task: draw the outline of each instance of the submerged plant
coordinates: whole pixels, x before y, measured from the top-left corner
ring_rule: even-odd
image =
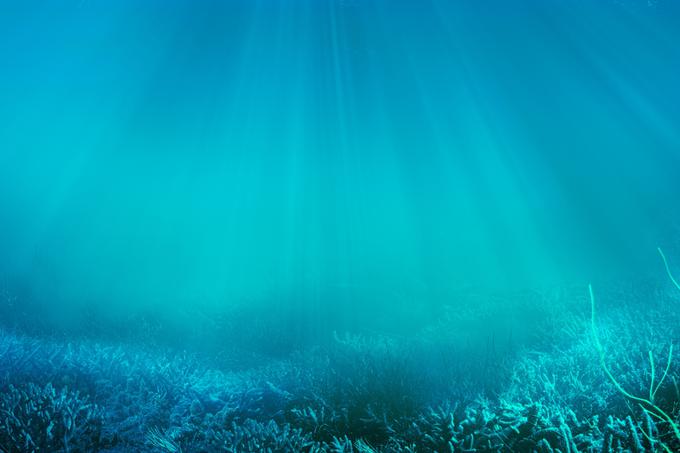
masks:
[[[668,276],[675,287],[679,290],[680,290],[680,284],[673,276],[664,253],[661,248],[657,248],[659,254],[660,254]]]
[[[147,442],[152,446],[162,451],[170,453],[181,453],[181,447],[178,446],[170,436],[163,432],[157,427],[151,427],[147,433],[146,438]]]
[[[628,391],[624,387],[613,374],[607,364],[605,351],[598,334],[595,316],[595,300],[592,285],[588,286],[591,308],[591,330],[594,344],[598,354],[601,367],[618,392],[630,400],[636,402],[647,416],[651,416],[664,423],[667,423],[678,442],[680,442],[680,425],[673,419],[669,413],[658,405],[655,398],[660,388],[667,377],[671,366],[673,355],[673,343],[670,344],[665,369],[660,379],[656,382],[655,362],[651,348],[648,352],[648,356],[650,364],[650,376],[649,391],[648,395],[642,396],[635,395]],[[658,247],[658,251],[662,259],[668,275],[675,286],[680,290],[680,286],[673,276],[668,265],[666,258],[662,250]],[[654,443],[651,436],[651,430],[647,434],[643,428],[641,431],[650,442]],[[657,440],[666,451],[671,451],[670,447],[662,441]]]

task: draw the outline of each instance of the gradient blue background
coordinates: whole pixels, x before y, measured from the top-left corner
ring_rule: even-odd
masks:
[[[62,315],[89,305],[114,309],[222,306],[252,301],[320,308],[332,304],[357,313],[374,303],[416,310],[452,301],[455,293],[468,287],[488,291],[546,287],[662,274],[655,247],[675,247],[680,217],[680,5],[673,1],[582,1],[303,0],[143,1],[3,1],[0,5],[0,271],[5,286],[20,289]]]

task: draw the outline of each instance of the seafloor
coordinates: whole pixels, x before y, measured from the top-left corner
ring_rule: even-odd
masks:
[[[393,452],[504,451],[571,452],[680,451],[680,358],[674,345],[680,337],[680,295],[671,284],[658,283],[601,289],[594,319],[587,288],[491,297],[482,304],[472,298],[441,309],[436,321],[405,336],[371,331],[335,333],[328,341],[312,343],[290,333],[291,320],[266,311],[191,318],[192,332],[176,333],[158,316],[132,316],[104,322],[92,314],[79,328],[63,332],[47,325],[25,304],[7,295],[3,298],[0,337],[0,450],[7,452],[135,452],[246,452],[275,451]],[[502,326],[498,319],[515,315],[531,319],[522,330],[488,337],[481,326]]]

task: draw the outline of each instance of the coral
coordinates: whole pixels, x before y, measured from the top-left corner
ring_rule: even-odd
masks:
[[[625,389],[613,374],[607,364],[605,351],[600,341],[595,321],[595,301],[592,286],[589,286],[589,293],[591,304],[591,327],[594,343],[599,356],[601,367],[606,375],[618,391],[627,398],[637,403],[646,414],[655,418],[666,424],[675,437],[677,442],[680,442],[680,426],[677,421],[672,418],[670,414],[655,402],[655,398],[667,375],[671,366],[673,354],[672,343],[669,348],[667,363],[663,374],[657,383],[655,372],[655,363],[652,350],[648,350],[648,354],[650,365],[650,379],[648,396],[644,397],[634,395]],[[665,448],[670,450],[666,443],[660,441]],[[636,440],[633,444],[638,445],[640,440]],[[636,433],[634,429],[632,433]]]
[[[674,297],[648,284],[635,290],[611,288],[607,294],[616,298],[616,310],[606,310],[607,297],[603,296],[601,314],[595,319],[593,297],[589,317],[580,298],[570,307],[565,301],[576,297],[566,289],[559,298],[544,299],[533,293],[530,303],[543,304],[532,312],[543,317],[519,343],[508,340],[508,345],[461,340],[467,335],[455,329],[475,318],[475,310],[453,313],[409,336],[368,333],[337,333],[330,342],[313,347],[300,347],[296,352],[262,355],[226,348],[219,354],[203,354],[136,338],[62,337],[0,329],[0,451],[141,451],[173,453],[226,451],[337,452],[409,452],[534,451],[538,452],[617,451],[674,451],[680,449],[674,430],[679,417],[678,350],[659,340],[680,338],[680,317]],[[266,332],[253,332],[249,338],[266,338]],[[653,359],[664,354],[660,364]]]
[[[104,417],[102,408],[89,402],[87,397],[81,397],[78,391],[72,391],[65,387],[58,390],[49,383],[43,386],[31,382],[25,384],[7,385],[0,390],[0,448],[8,452],[33,451],[41,450],[54,451],[94,451],[101,447],[100,438]]]
[[[666,426],[645,412],[637,421],[623,412],[618,415],[598,416],[616,399],[616,392],[607,393],[605,384],[594,379],[596,369],[588,368],[589,355],[579,341],[570,354],[528,354],[516,364],[510,387],[497,398],[471,394],[449,402],[438,395],[428,399],[418,380],[409,380],[416,369],[401,370],[397,364],[413,368],[414,364],[397,357],[405,351],[397,342],[342,336],[332,351],[305,353],[292,359],[237,373],[218,371],[194,357],[182,353],[117,347],[85,342],[78,346],[6,334],[0,336],[0,374],[3,387],[3,413],[10,409],[21,421],[37,410],[40,422],[31,422],[29,447],[60,451],[154,451],[158,452],[221,451],[345,451],[349,452],[446,451],[579,451],[647,448],[665,441]],[[19,434],[25,424],[11,426],[12,437],[2,438],[1,450],[25,452],[27,437]],[[42,414],[49,413],[49,420],[63,420],[63,413],[76,413],[73,435],[59,431],[69,425],[54,426],[54,438],[41,437],[50,423]],[[600,393],[605,402],[589,406],[583,403],[582,391]],[[21,385],[18,377],[31,375],[34,382],[60,382],[41,387],[33,384]],[[581,375],[568,377],[562,370],[574,366],[575,359],[583,369]],[[418,396],[405,403],[397,396],[411,387]],[[17,360],[28,351],[29,360]],[[30,408],[48,407],[47,412]],[[550,377],[549,369],[561,377]]]
[[[649,348],[648,353],[650,371],[649,376],[648,393],[644,396],[636,395],[627,390],[613,374],[607,362],[606,353],[599,336],[596,323],[595,300],[592,285],[588,286],[591,309],[591,328],[593,343],[598,354],[600,366],[607,377],[619,393],[638,405],[644,414],[644,419],[647,429],[641,429],[641,433],[647,440],[652,448],[657,443],[667,451],[671,451],[671,444],[680,444],[680,424],[677,418],[672,415],[672,410],[677,409],[677,399],[674,407],[670,409],[665,408],[657,401],[656,397],[668,375],[673,359],[673,343],[668,348],[668,354],[665,368],[662,375],[657,381],[655,360],[653,350]],[[642,451],[643,447],[636,429],[640,425],[634,424],[629,415],[626,421],[631,434],[629,443],[631,443],[635,451]],[[650,425],[652,417],[664,425],[667,436],[674,436],[672,440],[663,440],[664,434],[660,433],[657,438]],[[661,248],[657,248],[668,276],[675,287],[680,290],[680,286],[672,274],[666,257]],[[614,423],[610,421],[608,433],[619,433],[620,431],[613,428]],[[614,436],[610,434],[604,445],[609,448]],[[677,382],[673,376],[673,383]]]

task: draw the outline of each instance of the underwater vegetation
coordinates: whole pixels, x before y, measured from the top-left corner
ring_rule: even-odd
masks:
[[[297,348],[284,355],[266,354],[236,341],[219,355],[173,347],[149,337],[144,341],[25,332],[5,316],[0,338],[0,450],[7,453],[37,451],[270,452],[471,452],[475,451],[598,452],[680,451],[680,358],[673,342],[680,337],[680,292],[666,262],[672,285],[645,284],[603,289],[600,302],[590,286],[590,308],[581,287],[527,298],[527,306],[540,303],[543,321],[522,343],[506,348],[474,345],[459,335],[461,323],[493,314],[493,307],[478,311],[453,307],[440,321],[408,337],[361,333],[336,333],[328,344]],[[260,338],[267,339],[276,323],[261,312]],[[252,343],[257,334],[251,332],[247,342]],[[219,330],[220,320],[210,328]]]
[[[3,0],[0,9],[0,453],[420,452],[680,452],[680,29],[680,0]]]

